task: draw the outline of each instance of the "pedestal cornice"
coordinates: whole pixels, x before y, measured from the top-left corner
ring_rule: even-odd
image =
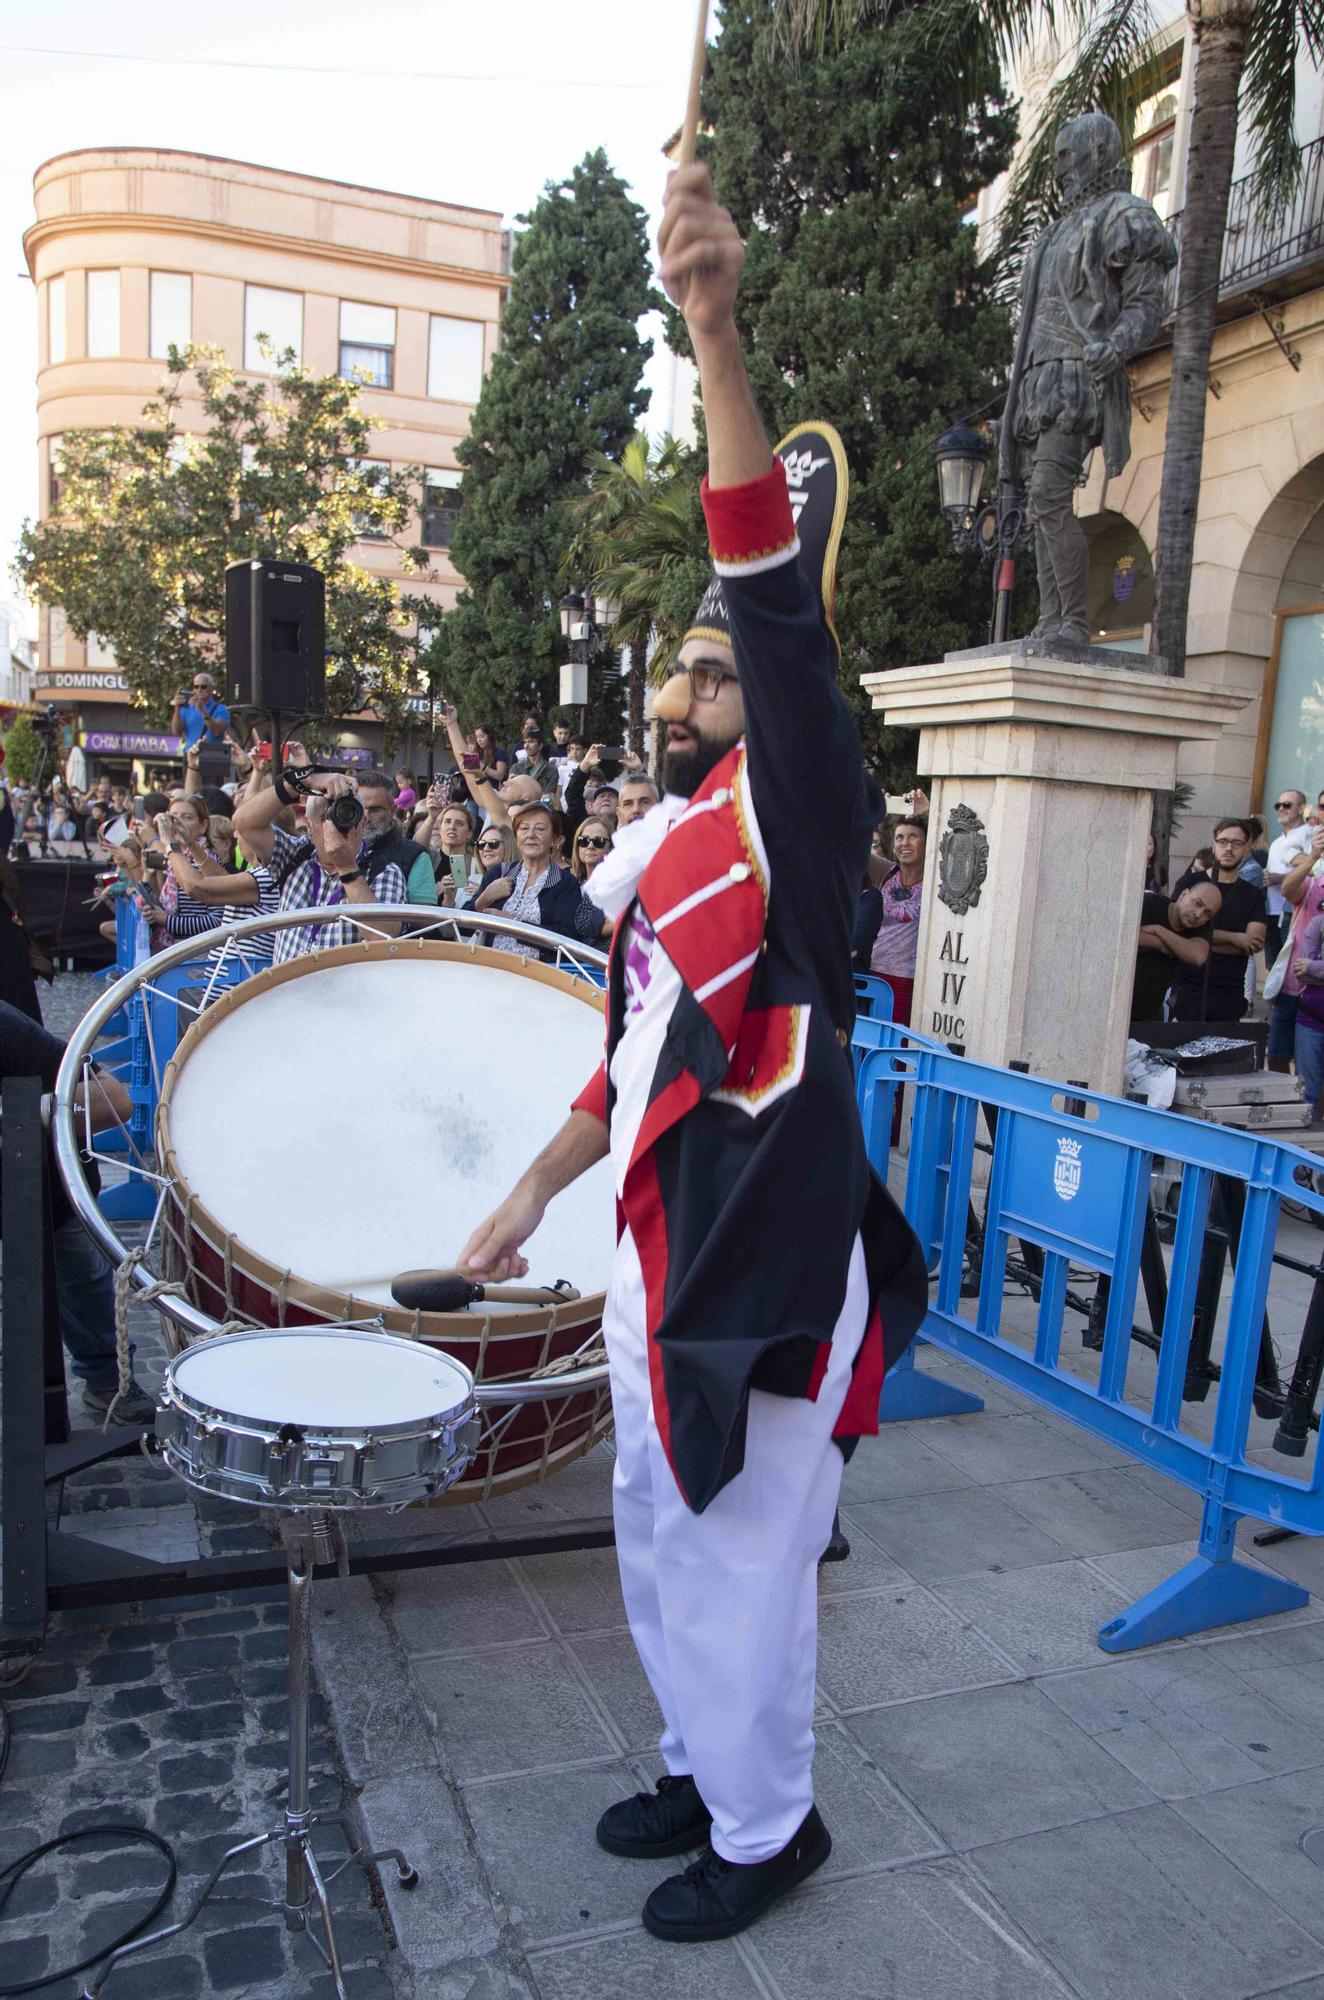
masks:
[[[958,659],[862,676],[862,683],[889,725],[918,727],[1044,724],[1126,736],[1151,735],[1175,741],[1215,739],[1251,698],[1250,693],[1155,674],[1024,655],[1010,650],[987,657]]]

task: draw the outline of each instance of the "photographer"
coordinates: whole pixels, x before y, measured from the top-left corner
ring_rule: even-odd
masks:
[[[599,817],[609,817],[614,829],[617,813],[618,795],[613,778],[621,769],[645,777],[643,761],[630,750],[610,748],[596,742],[589,749],[571,775],[564,796],[564,812],[568,839],[572,837],[586,814],[590,812]]]
[[[396,798],[392,782],[385,772],[374,769],[361,772],[355,780],[358,800],[363,809],[364,871],[373,886],[390,864],[397,868],[406,882],[406,900],[415,904],[437,905],[437,887],[432,861],[423,845],[401,833],[396,810]]]
[[[279,888],[279,910],[407,902],[406,877],[398,865],[388,860],[370,881],[366,869],[365,812],[351,779],[337,773],[310,775],[294,784],[281,772],[271,788],[249,793],[234,815],[235,830],[257,862],[270,868]],[[305,953],[356,941],[359,928],[346,913],[321,924],[287,927],[276,932],[272,960],[278,965]],[[282,808],[293,803],[300,790],[307,796],[307,839],[298,839],[275,823]],[[377,918],[362,931],[365,937],[398,935],[399,920]],[[301,765],[309,761],[301,745],[290,744],[291,757]]]
[[[177,692],[174,699],[170,724],[170,733],[182,735],[186,754],[197,746],[205,735],[219,742],[223,740],[230,723],[230,710],[216,697],[213,676],[205,671],[197,671],[194,676],[191,689]]]

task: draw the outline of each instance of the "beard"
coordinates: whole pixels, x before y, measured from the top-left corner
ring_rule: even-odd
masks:
[[[669,747],[665,751],[662,769],[663,792],[691,800],[708,776],[739,741],[743,730],[721,740],[705,736],[696,738],[693,746]]]

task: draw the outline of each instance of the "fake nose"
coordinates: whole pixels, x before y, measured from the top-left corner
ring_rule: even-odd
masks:
[[[664,723],[684,723],[688,717],[692,698],[692,693],[688,673],[676,672],[653,695],[653,714]]]

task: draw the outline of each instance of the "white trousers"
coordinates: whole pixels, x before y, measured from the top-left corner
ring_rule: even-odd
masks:
[[[665,1721],[659,1749],[672,1775],[692,1774],[713,1819],[712,1846],[734,1864],[767,1860],[790,1841],[812,1804],[813,1716],[817,1633],[817,1564],[830,1536],[844,1462],[832,1436],[867,1320],[867,1284],[862,1246],[857,1239],[826,1373],[816,1401],[750,1392],[744,1467],[700,1516],[688,1510],[667,1462],[655,1420],[649,1381],[642,1272],[629,1230],[619,1244],[603,1318],[612,1387],[617,1454],[613,1495],[616,1542],[624,1599],[635,1644]]]

